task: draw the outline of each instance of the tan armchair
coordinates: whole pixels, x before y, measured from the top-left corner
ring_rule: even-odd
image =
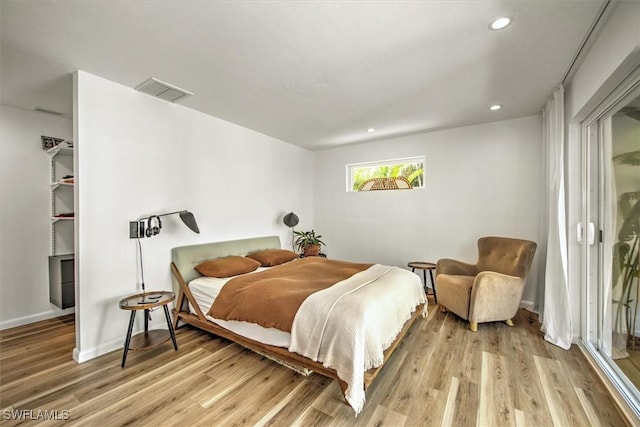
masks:
[[[469,329],[475,333],[479,322],[504,321],[508,326],[513,326],[513,318],[519,308],[527,276],[533,260],[537,245],[532,241],[499,237],[483,237],[477,240],[479,257],[475,265],[449,259],[440,259],[436,265],[436,287],[439,305],[469,321]]]

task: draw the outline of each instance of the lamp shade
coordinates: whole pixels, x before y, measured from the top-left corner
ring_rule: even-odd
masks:
[[[287,214],[286,214],[283,219],[284,224],[288,226],[289,227],[294,227],[299,223],[299,219],[297,215],[295,213],[291,212]]]
[[[198,225],[194,216],[190,211],[185,210],[180,212],[179,211],[179,215],[184,224],[190,229],[194,232],[199,234],[200,232]]]

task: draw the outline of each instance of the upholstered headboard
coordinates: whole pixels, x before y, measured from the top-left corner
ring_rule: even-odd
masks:
[[[246,239],[218,242],[176,247],[172,249],[172,260],[182,277],[187,283],[201,275],[193,268],[204,261],[211,259],[232,255],[245,255],[251,252],[267,249],[281,248],[280,238],[277,236],[266,236]],[[174,288],[179,287],[174,277]]]

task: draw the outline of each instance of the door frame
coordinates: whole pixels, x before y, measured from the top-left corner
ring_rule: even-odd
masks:
[[[602,266],[604,262],[601,239],[597,236],[595,244],[591,246],[586,238],[582,241],[580,254],[581,268],[581,315],[580,346],[615,390],[617,394],[628,406],[636,417],[640,420],[640,391],[626,377],[610,358],[604,356],[599,350],[602,346],[602,321],[605,302],[602,297]],[[604,206],[600,201],[604,193],[604,181],[602,170],[604,160],[602,147],[603,135],[601,122],[616,108],[640,95],[640,66],[638,66],[623,79],[618,86],[607,95],[602,100],[580,123],[581,155],[581,223],[585,226],[591,222],[595,224],[596,236],[601,232],[604,215]],[[591,191],[591,183],[595,173],[597,187]],[[596,142],[590,132],[592,126],[596,126]],[[592,195],[598,198],[594,202]],[[597,263],[594,269],[593,262]],[[592,340],[596,342],[595,347]]]

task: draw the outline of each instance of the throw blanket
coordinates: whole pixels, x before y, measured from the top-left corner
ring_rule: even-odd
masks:
[[[426,302],[426,297],[419,276],[404,269],[381,265],[375,265],[370,268],[325,290],[315,293],[304,301],[294,321],[289,351],[295,352],[316,361],[322,362],[323,366],[334,369],[342,380],[348,384],[345,397],[357,414],[362,410],[365,402],[364,373],[368,370],[382,365],[384,361],[384,350],[390,346],[418,304]],[[426,315],[426,303],[422,315]]]
[[[212,317],[219,319],[251,322],[267,328],[273,327],[286,332],[291,332],[294,318],[300,306],[311,294],[331,286],[369,268],[372,264],[361,264],[327,259],[320,257],[309,257],[288,263],[260,272],[239,276],[228,281],[220,291],[208,313]]]

